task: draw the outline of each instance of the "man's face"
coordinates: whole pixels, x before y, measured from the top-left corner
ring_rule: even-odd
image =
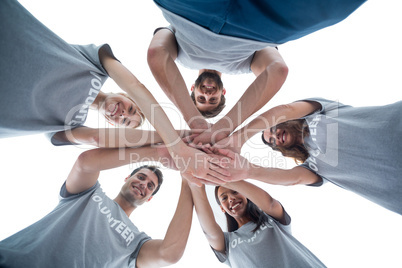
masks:
[[[105,117],[116,125],[120,127],[127,127],[134,128],[139,126],[142,122],[142,117],[140,114],[140,109],[132,100],[121,94],[108,94],[102,106]]]
[[[131,176],[126,178],[126,181],[121,190],[121,195],[128,201],[132,204],[136,206],[141,205],[145,202],[149,201],[151,198],[153,193],[158,185],[158,178],[154,172],[146,168],[142,168],[136,173]]]
[[[219,75],[213,72],[205,71],[197,78],[196,82],[191,89],[194,93],[196,105],[199,111],[208,111],[213,109],[217,107],[221,100],[221,96],[226,93]]]

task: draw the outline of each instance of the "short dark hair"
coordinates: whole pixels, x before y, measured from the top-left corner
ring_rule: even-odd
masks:
[[[163,175],[159,168],[157,166],[149,165],[144,165],[139,167],[135,169],[134,169],[130,175],[130,177],[137,173],[139,170],[144,169],[148,169],[154,173],[157,177],[158,181],[158,184],[152,194],[152,196],[156,194],[159,190],[161,185],[163,182]]]
[[[222,93],[220,103],[219,102],[218,106],[211,110],[207,111],[200,111],[201,114],[206,118],[212,118],[216,116],[225,108],[225,104],[226,100],[225,96]],[[194,91],[192,91],[191,94],[191,98],[193,101],[196,106],[196,103]]]

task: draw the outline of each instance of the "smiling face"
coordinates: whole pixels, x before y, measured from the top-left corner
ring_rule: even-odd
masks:
[[[211,71],[207,70],[207,71],[202,72],[191,89],[194,93],[195,102],[196,106],[199,111],[208,111],[212,110],[218,106],[220,102],[222,97],[226,92],[223,86],[221,79],[219,75],[216,71]]]
[[[224,187],[219,187],[217,194],[218,198],[220,202],[220,206],[223,212],[225,212],[231,216],[236,219],[237,218],[245,217],[247,214],[246,215],[247,206],[247,202],[248,202],[246,197],[236,191],[234,191]]]
[[[103,112],[108,121],[120,127],[128,127],[133,128],[137,127],[141,125],[144,119],[142,114],[138,106],[129,98],[123,94],[115,94],[111,93],[106,95],[106,96],[100,110]]]
[[[263,133],[264,140],[267,142],[270,147],[275,148],[290,148],[296,144],[301,144],[303,141],[302,137],[302,133],[296,131],[292,128],[288,128],[280,125],[275,127],[271,127],[270,129],[266,129]]]
[[[125,183],[121,189],[120,193],[123,197],[125,199],[134,206],[142,205],[145,202],[149,201],[151,198],[153,193],[158,185],[158,177],[154,172],[147,168],[142,168],[137,172],[129,177],[126,178]]]

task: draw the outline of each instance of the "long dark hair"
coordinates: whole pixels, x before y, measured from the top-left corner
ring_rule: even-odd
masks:
[[[256,232],[260,227],[262,225],[268,220],[268,218],[252,201],[247,198],[247,202],[246,211],[247,215],[250,219],[250,220],[256,224],[256,226],[252,231],[252,232]],[[227,213],[225,211],[225,215],[227,223],[228,231],[232,232],[238,229],[239,227],[237,221],[231,216]],[[219,206],[220,205],[221,205],[220,201],[218,197],[218,190],[220,186],[216,186],[215,189],[215,199]]]
[[[276,147],[272,144],[265,140],[263,132],[262,137],[263,142],[274,150],[281,152],[283,156],[293,158],[297,164],[304,163],[307,159],[309,157],[309,153],[306,147],[302,144],[296,144],[288,148]],[[310,136],[308,125],[304,119],[295,119],[297,120],[292,120],[278,124],[275,128],[285,129],[296,134],[302,135],[302,138]]]

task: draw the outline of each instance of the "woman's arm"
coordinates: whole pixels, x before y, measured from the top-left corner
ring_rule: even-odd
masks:
[[[144,146],[154,144],[162,143],[163,141],[159,134],[155,131],[142,130],[130,128],[101,128],[99,129],[82,126],[69,130],[58,132],[51,138],[63,142],[69,142],[73,144],[87,144],[102,148],[116,148],[129,147]],[[190,135],[190,130],[177,130],[177,134],[181,137],[184,137]]]
[[[224,148],[228,146],[237,146],[232,150],[239,153],[242,146],[253,136],[263,130],[269,129],[274,126],[287,121],[301,118],[314,112],[321,108],[321,106],[318,102],[308,101],[299,101],[288,104],[280,105],[272,108],[257,117],[247,124],[247,125],[235,132],[229,137],[217,143],[216,147],[220,148]]]
[[[285,214],[282,205],[275,199],[264,190],[253,184],[249,183],[245,181],[236,181],[238,182],[233,182],[225,184],[225,187],[240,193],[250,200],[258,207],[267,214],[278,220],[280,222],[284,224],[285,222]]]
[[[102,59],[102,63],[109,75],[117,84],[124,91],[134,100],[146,117],[154,127],[164,142],[177,167],[185,178],[195,183],[200,184],[195,178],[203,178],[214,183],[218,183],[228,174],[224,169],[213,164],[214,160],[212,157],[196,149],[188,147],[181,139],[178,135],[164,111],[150,92],[129,70],[111,56],[104,55]]]
[[[181,191],[176,211],[173,217],[163,240],[151,240],[144,243],[139,252],[137,259],[137,268],[148,267],[159,267],[173,264],[179,261],[183,255],[188,238],[192,222],[193,204],[191,193],[187,181],[183,178]]]
[[[225,241],[223,232],[219,225],[216,223],[214,215],[209,203],[205,190],[205,186],[198,187],[196,186],[190,186],[193,198],[195,209],[202,229],[211,247],[217,251],[221,252],[225,252],[226,248],[225,247]]]
[[[268,167],[264,167],[250,163],[249,161],[238,153],[236,153],[228,149],[214,149],[214,153],[225,156],[228,161],[227,163],[227,169],[231,174],[225,178],[225,182],[232,182],[241,181],[247,179],[252,179],[271,184],[278,185],[285,185],[285,186],[301,184],[307,185],[316,183],[322,180],[320,177],[313,172],[301,166],[297,166],[291,169],[283,169]]]

